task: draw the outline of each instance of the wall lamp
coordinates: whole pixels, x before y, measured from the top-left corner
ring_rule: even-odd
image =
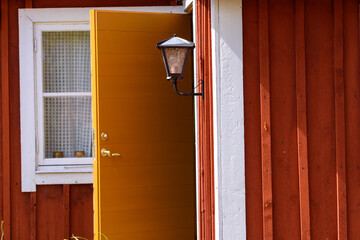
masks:
[[[174,89],[177,94],[184,96],[202,96],[204,99],[204,85],[203,80],[201,80],[202,92],[196,92],[198,93],[190,92],[179,92],[177,86],[177,82],[179,79],[183,79],[183,74],[187,59],[189,54],[191,50],[195,48],[195,44],[193,42],[177,37],[175,33],[174,37],[165,40],[158,43],[157,46],[161,51],[167,75],[167,80],[170,80],[174,85]]]

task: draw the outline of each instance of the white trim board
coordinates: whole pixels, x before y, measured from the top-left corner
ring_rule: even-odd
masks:
[[[246,216],[245,193],[244,117],[243,90],[243,46],[242,23],[242,4],[241,0],[232,0],[226,1],[216,0],[212,0],[212,57],[213,61],[212,66],[213,71],[214,141],[215,206],[215,231],[217,240],[246,240]]]
[[[55,171],[50,174],[50,166],[47,174],[41,173],[36,171],[37,162],[37,145],[39,144],[36,140],[36,130],[35,92],[36,86],[34,80],[36,76],[35,66],[36,68],[34,50],[36,50],[36,43],[34,40],[34,28],[35,24],[42,24],[44,23],[55,24],[59,23],[64,24],[70,23],[74,25],[81,23],[89,23],[89,11],[93,9],[113,10],[122,11],[149,12],[173,13],[186,14],[183,6],[156,6],[152,7],[124,7],[102,8],[62,8],[40,9],[19,9],[19,42],[20,86],[21,140],[21,146],[22,192],[36,192],[36,184],[60,184],[83,183],[92,183],[93,179],[92,172],[89,168],[79,169],[77,173],[72,170]]]
[[[90,18],[89,11],[94,9],[103,10],[125,11],[136,12],[148,12],[171,13],[175,13],[184,14],[184,6],[153,6],[151,7],[111,7],[89,8],[53,8],[31,9],[19,9],[19,19],[21,15],[28,17],[30,21],[35,22],[69,22],[71,18],[71,22],[89,22]]]

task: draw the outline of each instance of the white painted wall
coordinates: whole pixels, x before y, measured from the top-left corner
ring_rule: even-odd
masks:
[[[216,239],[221,240],[246,240],[245,187],[244,127],[243,86],[243,51],[242,28],[242,4],[241,0],[212,0],[212,18],[213,72],[214,116],[215,190]]]

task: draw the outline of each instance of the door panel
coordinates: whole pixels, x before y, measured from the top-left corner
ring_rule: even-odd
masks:
[[[157,42],[170,37],[175,33],[182,38],[191,39],[191,17],[183,14],[141,13],[94,10],[91,14],[92,86],[93,96],[93,125],[95,133],[94,188],[95,220],[95,233],[102,232],[111,239],[154,240],[172,239],[191,240],[196,238],[195,166],[194,154],[194,133],[193,98],[177,96],[167,80],[160,52],[155,46]],[[184,75],[185,81],[181,83],[185,89],[191,89],[192,75],[192,58],[189,59]],[[122,155],[120,157],[102,157],[99,151],[103,148]],[[105,131],[109,137],[104,141],[99,135]]]

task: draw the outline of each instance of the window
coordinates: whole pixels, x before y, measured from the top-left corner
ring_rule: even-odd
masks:
[[[92,152],[91,91],[90,40],[88,9],[76,10],[86,14],[66,14],[62,16],[51,15],[51,11],[39,10],[19,10],[20,64],[21,131],[22,165],[22,191],[36,191],[36,184],[59,184],[92,183]]]
[[[90,33],[86,29],[88,25],[41,25],[35,26],[35,30],[36,40],[39,45],[35,51],[36,65],[36,73],[35,81],[36,85],[37,127],[37,138],[39,143],[38,150],[38,166],[66,165],[67,166],[75,164],[91,164],[91,81],[90,58]]]

